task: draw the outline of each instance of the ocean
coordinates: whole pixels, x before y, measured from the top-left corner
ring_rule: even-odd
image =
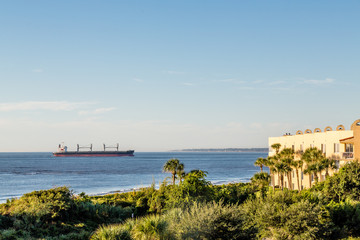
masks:
[[[214,184],[220,184],[232,182],[248,182],[255,172],[259,172],[259,167],[254,166],[255,160],[259,157],[267,157],[267,153],[219,152],[135,152],[135,157],[53,157],[51,153],[0,153],[0,202],[4,202],[8,199],[20,196],[31,191],[38,190],[47,189],[58,186],[68,186],[76,194],[83,192],[89,195],[110,193],[116,191],[129,191],[133,189],[150,186],[154,182],[157,187],[168,176],[170,181],[171,173],[162,173],[162,168],[166,161],[172,158],[178,158],[185,166],[185,173],[195,169],[199,169],[208,172],[206,179],[210,181]]]

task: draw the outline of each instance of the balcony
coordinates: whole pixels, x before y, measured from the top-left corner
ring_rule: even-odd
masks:
[[[343,154],[343,158],[346,159],[353,159],[354,157],[354,156],[353,152],[344,152]]]

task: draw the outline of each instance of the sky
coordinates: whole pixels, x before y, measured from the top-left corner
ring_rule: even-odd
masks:
[[[360,1],[276,1],[224,1],[204,0],[162,1],[134,0],[80,1],[15,0],[1,2],[0,12],[0,152],[39,152],[56,151],[58,144],[63,142],[73,151],[76,144],[85,145],[92,143],[95,149],[101,149],[103,143],[110,145],[120,144],[121,149],[133,149],[137,151],[165,151],[188,148],[217,148],[268,147],[268,138],[307,129],[322,128],[343,124],[347,130],[353,122],[360,117],[357,105],[360,86],[360,27]]]

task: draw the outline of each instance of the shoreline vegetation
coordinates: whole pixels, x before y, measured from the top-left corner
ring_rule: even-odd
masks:
[[[327,177],[325,181],[315,183],[311,188],[300,191],[269,187],[270,177],[268,173],[261,171],[255,174],[248,183],[234,183],[215,185],[206,180],[207,172],[200,170],[184,171],[184,165],[177,159],[171,159],[163,166],[163,171],[169,173],[169,177],[164,180],[157,190],[154,183],[149,187],[135,191],[96,196],[90,196],[85,193],[75,194],[67,187],[60,187],[28,193],[17,199],[9,199],[6,203],[0,204],[0,239],[70,239],[74,240],[87,239],[97,240],[104,239],[152,239],[156,240],[199,239],[338,239],[360,239],[360,163],[356,161],[348,163],[332,176]]]
[[[157,190],[158,190],[161,184],[161,182],[158,188],[154,182],[153,183],[146,186],[130,188],[131,189],[125,189],[115,190],[107,192],[102,192],[98,193],[88,194],[90,196],[102,196],[114,194],[128,193],[131,192],[143,191],[143,190],[148,188],[153,187]],[[232,184],[247,183],[248,183],[252,180],[248,179],[250,180],[238,181],[219,181],[213,182],[209,181],[212,185],[217,186]]]

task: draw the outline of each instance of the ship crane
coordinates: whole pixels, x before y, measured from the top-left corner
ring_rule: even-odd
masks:
[[[92,150],[93,145],[91,144],[88,146],[80,146],[78,143],[77,146],[77,152],[79,152],[79,150],[85,148],[86,149],[90,149],[91,152]]]
[[[104,144],[103,143],[104,150],[105,152],[107,148],[115,148],[117,152],[118,150],[119,152],[119,143],[117,143],[116,146],[107,146]]]

